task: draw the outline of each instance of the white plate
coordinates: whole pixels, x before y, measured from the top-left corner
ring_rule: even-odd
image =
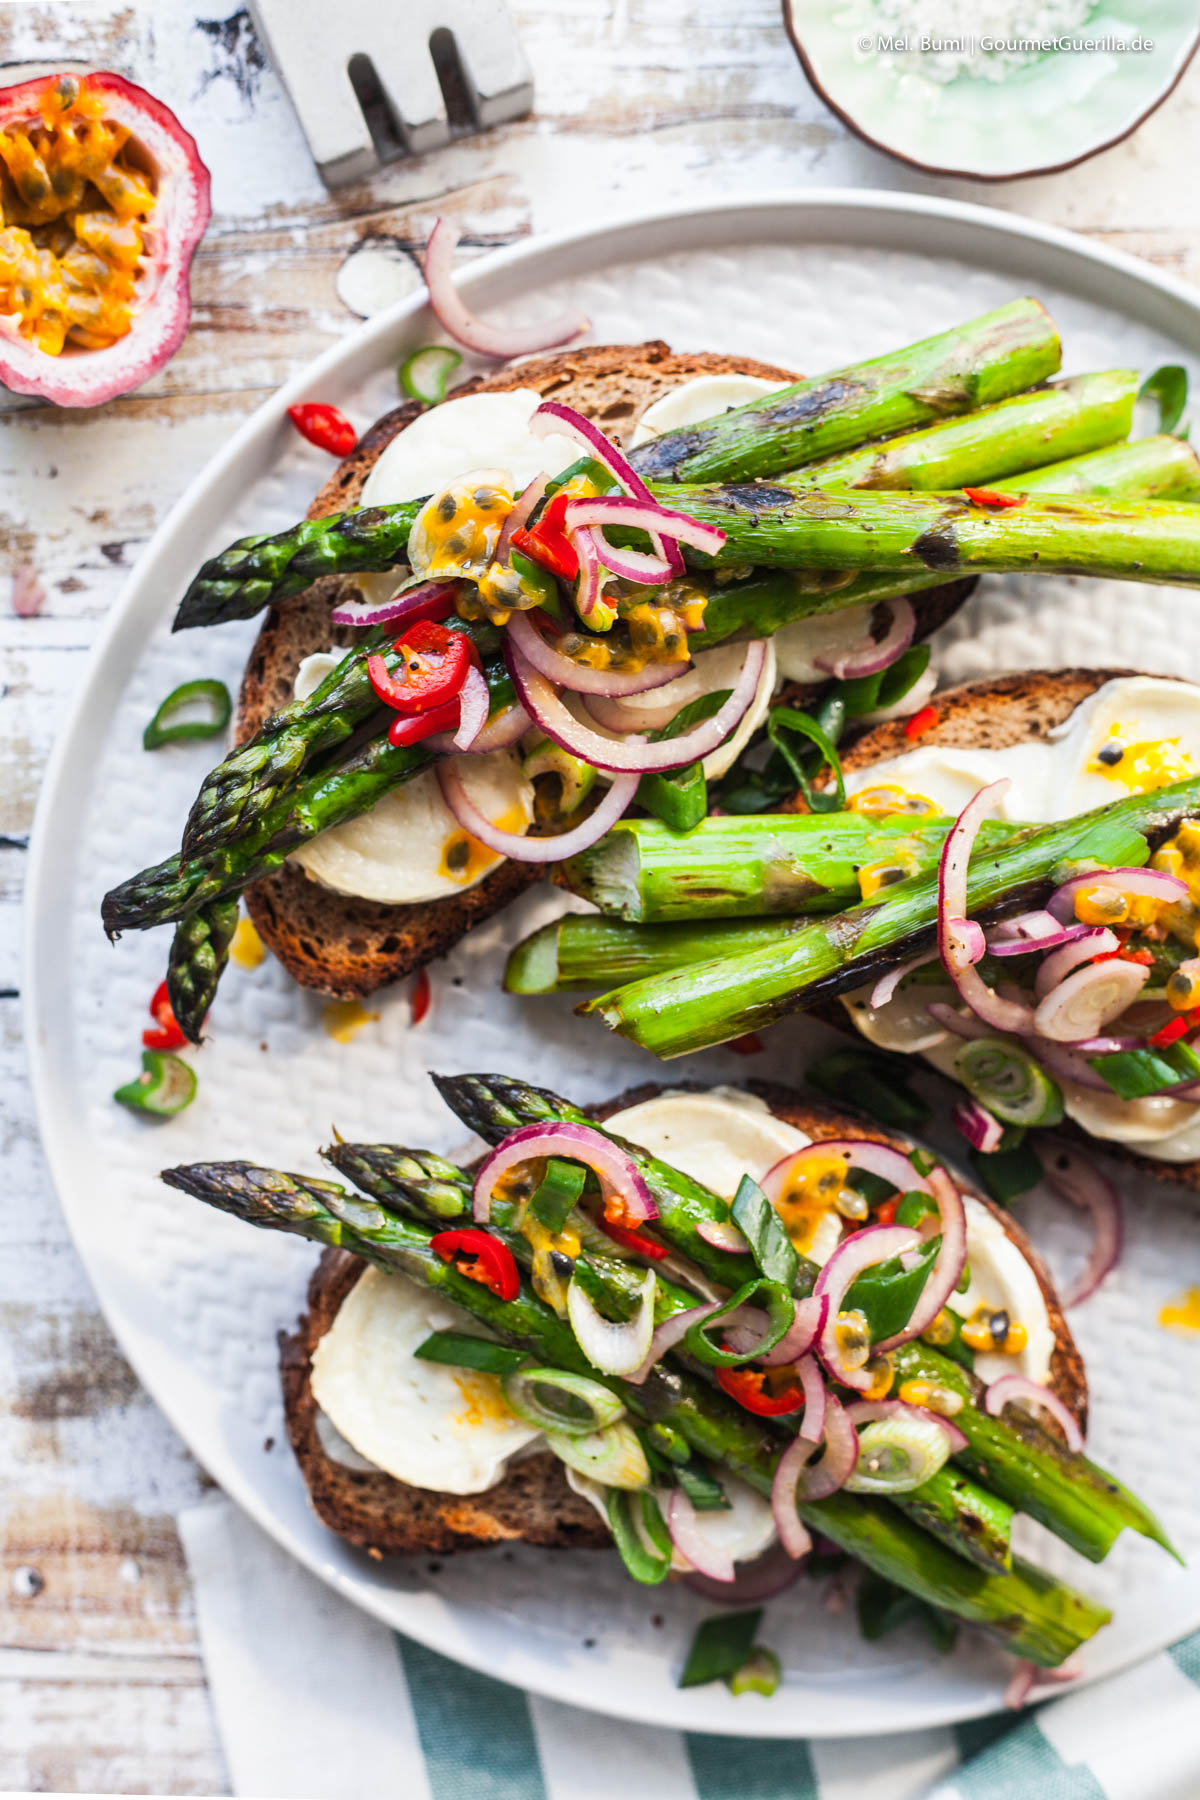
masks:
[[[512,1069],[580,1099],[607,1096],[656,1072],[646,1053],[574,1019],[566,1002],[519,1003],[496,990],[504,948],[560,904],[554,895],[531,896],[436,967],[432,1015],[412,1032],[403,990],[381,997],[382,1019],[345,1047],[323,1034],[320,1003],[293,986],[272,961],[252,974],[230,969],[215,1008],[195,1106],[169,1125],[151,1126],[110,1103],[111,1090],[135,1071],[146,1003],[164,968],[166,933],[134,935],[110,949],[99,926],[99,899],[112,883],[169,852],[210,753],[200,744],[144,755],[140,731],[162,696],[191,674],[237,678],[253,626],[170,636],[176,600],[201,559],[246,531],[279,528],[299,515],[328,466],[290,430],[283,409],[305,396],[342,403],[364,424],[392,403],[400,354],[435,334],[427,311],[410,301],[346,338],[249,419],[156,534],[105,630],[47,776],[30,857],[27,1022],[40,1124],[66,1214],[104,1309],[139,1375],[209,1471],[280,1543],[355,1603],[441,1652],[532,1690],[620,1716],[711,1731],[785,1736],[883,1732],[961,1719],[999,1704],[1005,1659],[975,1640],[943,1663],[913,1634],[864,1646],[848,1617],[821,1610],[808,1583],[772,1605],[765,1636],[783,1655],[788,1682],[772,1703],[736,1702],[721,1688],[680,1693],[675,1673],[703,1604],[684,1590],[637,1590],[609,1552],[564,1556],[521,1550],[376,1565],[345,1547],[316,1522],[281,1431],[274,1334],[298,1312],[313,1251],[297,1240],[255,1233],[160,1186],[163,1164],[237,1156],[314,1171],[333,1122],[346,1134],[452,1148],[462,1135],[426,1081],[427,1069]],[[1200,358],[1200,304],[1184,286],[1067,235],[966,206],[889,194],[745,197],[520,246],[475,263],[462,285],[473,304],[522,314],[582,302],[601,341],[663,336],[676,346],[734,351],[814,370],[891,348],[1030,290],[1042,295],[1063,327],[1070,370]],[[1200,1346],[1161,1335],[1155,1312],[1200,1258],[1200,1218],[1143,1182],[1120,1275],[1077,1319],[1097,1390],[1093,1448],[1148,1495],[1185,1551],[1200,1552],[1200,1523],[1187,1478],[1200,1450]],[[1120,662],[1200,677],[1194,594],[1052,580],[1031,589],[997,580],[943,634],[947,675],[1053,661]],[[1051,1543],[1044,1559],[1118,1607],[1118,1621],[1086,1651],[1088,1676],[1110,1672],[1200,1625],[1200,1581],[1136,1539],[1094,1570]],[[717,1051],[686,1067],[693,1077],[739,1080],[760,1066]],[[772,1073],[786,1077],[812,1028],[789,1024],[773,1040]],[[1053,1258],[1077,1248],[1070,1221],[1035,1218]]]

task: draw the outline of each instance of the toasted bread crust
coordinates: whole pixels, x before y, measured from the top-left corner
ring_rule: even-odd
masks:
[[[464,893],[412,905],[389,905],[339,894],[320,885],[291,864],[247,889],[247,908],[259,934],[297,983],[338,999],[361,999],[449,951],[469,930],[497,912],[543,876],[540,867],[505,862]],[[797,378],[792,372],[750,358],[704,353],[675,353],[656,339],[639,345],[591,346],[521,362],[495,375],[473,378],[454,391],[454,397],[530,386],[546,397],[561,397],[594,420],[618,443],[623,443],[646,407],[683,380],[698,375],[738,372],[785,384]],[[327,577],[267,614],[246,667],[239,696],[235,741],[245,743],[272,713],[291,699],[295,669],[305,655],[354,642],[355,630],[330,626],[329,613],[350,587],[344,578]],[[384,449],[426,409],[411,400],[382,416],[324,485],[309,508],[309,518],[324,517],[356,506],[369,472]],[[921,637],[936,629],[962,604],[975,583],[968,579],[916,596]],[[794,688],[784,696],[794,704],[817,690]]]
[[[455,1496],[414,1488],[381,1471],[355,1472],[330,1459],[317,1436],[317,1407],[311,1384],[311,1356],[366,1264],[343,1251],[326,1250],[309,1280],[308,1309],[293,1332],[278,1335],[287,1433],[318,1515],[327,1527],[357,1547],[379,1554],[450,1551],[516,1540],[552,1548],[606,1547],[611,1541],[593,1509],[568,1487],[560,1465],[551,1455],[538,1454],[518,1461],[494,1487],[477,1496]],[[1045,1268],[1012,1216],[983,1201],[1034,1270],[1044,1297],[1055,1338],[1050,1384],[1086,1430],[1088,1395],[1084,1367]],[[912,1142],[884,1131],[851,1111],[842,1112],[774,1083],[749,1082],[746,1087],[765,1101],[776,1115],[816,1140],[856,1135],[909,1150]],[[589,1110],[599,1123],[662,1092],[664,1084],[649,1082]],[[680,1083],[672,1085],[703,1093],[704,1084]]]
[[[963,747],[1000,749],[1046,736],[1105,682],[1143,673],[1126,668],[1091,669],[1070,668],[1061,670],[1035,670],[961,684],[936,696],[937,723],[921,737],[921,744],[943,744]],[[1200,1160],[1176,1163],[1153,1159],[1124,1144],[1096,1138],[1068,1119],[1055,1129],[1059,1134],[1166,1183],[1200,1193]],[[899,755],[912,747],[903,734],[903,721],[892,721],[866,730],[852,739],[842,761],[848,770],[860,770]],[[814,1010],[815,1016],[857,1038],[836,1001]]]

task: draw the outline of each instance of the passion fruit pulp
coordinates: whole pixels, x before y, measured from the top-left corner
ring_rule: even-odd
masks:
[[[114,73],[62,74],[0,91],[0,380],[16,391],[75,406],[96,404],[140,384],[172,355],[185,333],[190,315],[188,280],[191,257],[209,218],[209,178],[191,137],[163,104]]]

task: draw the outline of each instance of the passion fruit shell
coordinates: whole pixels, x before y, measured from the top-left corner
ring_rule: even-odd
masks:
[[[82,77],[51,75],[0,90],[0,135],[41,128],[60,81],[82,83],[91,97],[102,103],[103,119],[129,135],[125,146],[153,188],[153,203],[142,222],[143,245],[137,268],[127,327],[112,341],[93,348],[68,340],[56,355],[38,347],[23,331],[21,313],[0,314],[0,382],[13,392],[42,398],[62,407],[96,406],[138,387],[170,359],[186,334],[191,312],[189,281],[191,260],[210,218],[210,178],[192,137],[162,101],[112,71],[98,71]]]

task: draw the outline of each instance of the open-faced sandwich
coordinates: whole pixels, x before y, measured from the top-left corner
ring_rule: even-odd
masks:
[[[1108,1619],[1107,1611],[1013,1554],[1009,1527],[1021,1511],[1097,1562],[1126,1526],[1171,1547],[1145,1506],[1082,1453],[1088,1398],[1082,1363],[1045,1270],[1017,1225],[913,1145],[781,1089],[641,1090],[588,1113],[515,1079],[467,1075],[437,1080],[444,1100],[491,1148],[471,1172],[421,1149],[337,1142],[324,1156],[356,1188],[232,1161],[168,1170],[170,1185],[263,1227],[298,1233],[329,1246],[311,1281],[308,1313],[282,1350],[288,1432],[318,1514],[340,1536],[376,1552],[458,1550],[508,1540],[563,1547],[614,1543],[634,1580],[652,1584],[679,1573],[725,1599],[772,1591],[803,1568],[815,1535],[949,1621],[981,1626],[1022,1659],[1057,1668]]]
[[[271,609],[242,689],[241,745],[204,780],[177,853],[112,890],[103,909],[109,933],[175,923],[167,986],[178,1027],[196,1041],[220,977],[243,889],[262,933],[298,979],[334,995],[358,996],[422,963],[522,888],[531,875],[587,848],[623,815],[650,814],[680,831],[706,816],[714,782],[771,715],[782,750],[826,741],[825,725],[796,713],[796,689],[823,678],[852,689],[860,715],[919,706],[931,680],[917,636],[942,620],[980,570],[1062,570],[1191,583],[1200,573],[1200,514],[1170,497],[1195,488],[1195,454],[1168,434],[1126,443],[1138,377],[1117,370],[1046,384],[1061,365],[1057,334],[1037,301],[1024,300],[888,356],[806,380],[730,357],[674,356],[661,345],[585,350],[521,365],[423,412],[405,407],[383,419],[320,495],[312,520],[274,537],[245,539],[205,566],[181,603],[178,626],[210,624]]]

